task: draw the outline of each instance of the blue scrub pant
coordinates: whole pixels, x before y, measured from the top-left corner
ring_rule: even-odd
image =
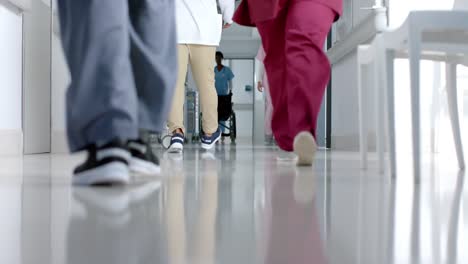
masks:
[[[66,96],[68,141],[72,152],[82,150],[92,144],[104,144],[116,139],[126,140],[138,138],[139,129],[143,129],[158,132],[164,129],[172,99],[177,75],[177,62],[175,12],[174,0],[58,0],[62,41],[72,80]]]

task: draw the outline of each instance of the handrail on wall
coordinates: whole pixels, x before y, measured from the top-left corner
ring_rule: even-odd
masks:
[[[31,7],[31,0],[0,0],[0,5],[3,5],[7,7],[13,7],[19,9],[20,12],[28,11]]]

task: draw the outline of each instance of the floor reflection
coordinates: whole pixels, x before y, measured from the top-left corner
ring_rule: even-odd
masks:
[[[266,210],[267,215],[264,216],[267,222],[265,223],[266,235],[264,241],[266,248],[265,264],[295,263],[299,264],[306,263],[315,263],[320,264],[325,263],[325,257],[323,246],[322,238],[320,233],[314,194],[314,175],[312,169],[301,168],[297,168],[293,166],[276,166],[269,164],[272,167],[264,168],[272,174],[266,174]]]
[[[123,188],[77,188],[73,190],[74,201],[67,234],[67,263],[95,263],[136,264],[151,263],[157,259],[166,264],[167,255],[164,240],[165,230],[161,228],[162,223],[160,201],[161,197],[160,186],[159,182],[151,182],[145,184]]]
[[[3,177],[0,182],[0,212],[4,214],[0,221],[0,263],[18,264],[111,263],[141,264],[146,263],[179,264],[191,263],[216,264],[281,264],[286,263],[375,264],[413,264],[468,263],[466,249],[468,236],[466,172],[443,171],[439,165],[427,169],[432,172],[418,185],[409,177],[391,181],[371,172],[354,170],[353,160],[345,155],[321,154],[313,168],[297,168],[291,163],[277,161],[275,150],[256,148],[219,146],[215,153],[208,153],[189,148],[183,156],[162,156],[163,176],[156,178],[138,178],[128,187],[72,188],[68,178],[60,176],[74,160],[63,157],[42,156],[38,159],[31,157],[19,162],[23,178]]]
[[[447,250],[447,263],[454,263],[452,264],[460,263],[464,263],[458,261],[458,243],[460,234],[460,230],[459,228],[461,220],[461,210],[463,190],[465,185],[465,178],[464,172],[459,172],[458,174],[454,197],[451,208],[450,218],[446,250]]]

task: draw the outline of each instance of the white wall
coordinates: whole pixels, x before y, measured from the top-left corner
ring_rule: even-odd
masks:
[[[332,121],[332,148],[340,150],[353,150],[358,148],[358,116],[357,93],[357,71],[355,66],[357,62],[356,53],[352,53],[334,66],[332,72]],[[369,14],[369,10],[364,10],[361,8],[372,6],[375,0],[344,0],[344,15],[341,20],[336,23],[334,29],[335,37],[334,41],[339,41],[347,36],[354,26],[356,26]]]
[[[356,66],[357,60],[355,51],[333,66],[332,77],[332,148],[339,150],[358,150],[358,116],[357,93],[357,73]],[[333,42],[340,41],[347,36],[354,27],[361,23],[364,18],[371,12],[362,8],[373,6],[376,0],[344,0],[345,10],[343,18],[334,25],[334,35]],[[375,129],[370,128],[369,135],[372,139],[375,135]],[[369,109],[368,118],[374,118],[372,109]],[[371,139],[369,143],[371,149],[375,146]],[[369,94],[370,101],[374,95]]]
[[[446,10],[452,9],[454,4],[454,0],[442,0],[444,1],[436,0],[389,0],[389,20],[390,28],[396,28],[400,26],[405,20],[407,16],[410,11],[419,10],[435,10],[439,9]]]
[[[22,130],[21,117],[22,113],[21,109],[22,87],[22,15],[16,14],[0,5],[0,92],[0,130]]]
[[[0,154],[18,154],[22,153],[22,47],[22,16],[11,8],[7,8],[0,3],[0,147]]]
[[[354,52],[340,62],[333,66],[332,75],[332,149],[347,150],[357,149],[358,145],[358,116],[357,93],[357,83],[356,56]]]
[[[333,149],[342,150],[357,150],[359,145],[358,136],[358,129],[357,80],[357,74],[356,65],[357,61],[356,52],[353,52],[334,65],[332,71],[332,131],[331,140]],[[344,0],[344,12],[343,17],[333,26],[334,33],[333,42],[342,41],[352,30],[356,26],[368,15],[370,11],[361,9],[367,7],[374,5],[375,0]],[[370,127],[369,132],[370,137],[373,138],[376,130]],[[374,118],[372,107],[368,112],[369,118]],[[371,149],[374,147],[373,140],[369,140],[369,144]],[[369,101],[373,98],[369,93]]]

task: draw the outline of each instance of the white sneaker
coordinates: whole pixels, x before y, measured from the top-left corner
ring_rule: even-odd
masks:
[[[317,145],[313,135],[309,132],[304,131],[297,134],[294,140],[294,153],[298,156],[297,165],[300,166],[312,166],[317,150]]]

